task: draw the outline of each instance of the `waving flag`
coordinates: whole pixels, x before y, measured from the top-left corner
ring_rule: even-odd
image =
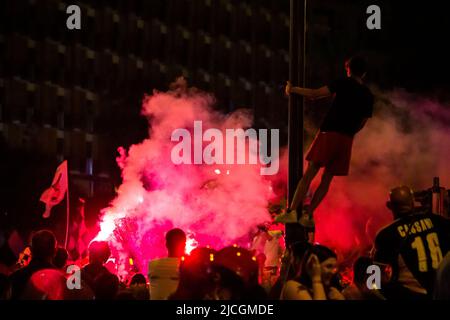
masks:
[[[64,198],[68,188],[68,177],[67,162],[66,160],[60,164],[57,169],[54,177],[52,183],[51,187],[44,191],[39,200],[46,204],[46,209],[43,215],[43,218],[49,218],[51,212],[52,207],[60,203]]]

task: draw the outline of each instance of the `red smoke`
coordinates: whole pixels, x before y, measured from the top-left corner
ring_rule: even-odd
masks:
[[[355,138],[349,177],[339,177],[335,179],[330,188],[328,195],[316,212],[316,240],[337,249],[347,259],[351,259],[360,253],[367,253],[378,230],[392,220],[391,214],[385,206],[390,188],[404,184],[410,186],[416,191],[428,189],[432,186],[432,178],[439,175],[442,186],[449,187],[450,183],[450,108],[446,105],[433,100],[400,91],[384,93],[372,88],[377,97],[374,116],[368,122],[366,126]]]
[[[120,156],[117,160],[122,172],[123,182],[109,208],[104,209],[100,225],[101,230],[96,240],[109,240],[113,247],[113,253],[119,260],[120,272],[125,272],[130,256],[139,270],[145,273],[149,259],[166,255],[164,235],[170,228],[178,227],[184,230],[190,235],[189,251],[195,246],[195,240],[201,246],[209,245],[217,249],[235,243],[246,246],[249,242],[248,234],[259,224],[269,220],[268,205],[274,194],[271,181],[260,173],[260,165],[174,165],[171,160],[171,151],[176,142],[171,142],[171,134],[176,129],[185,128],[191,131],[195,121],[201,120],[204,128],[216,128],[222,130],[233,128],[247,128],[251,126],[252,120],[248,112],[238,111],[229,115],[225,115],[213,110],[214,98],[206,93],[189,90],[174,90],[166,93],[156,92],[144,100],[142,112],[149,120],[149,137],[140,143],[131,146],[128,151],[120,149]]]

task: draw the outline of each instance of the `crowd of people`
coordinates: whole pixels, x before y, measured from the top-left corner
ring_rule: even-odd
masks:
[[[378,232],[371,253],[357,258],[353,265],[353,280],[345,284],[339,271],[339,262],[336,252],[325,246],[304,241],[281,246],[282,232],[260,225],[251,247],[246,249],[235,245],[216,250],[208,247],[195,248],[189,255],[185,254],[186,235],[183,230],[176,228],[166,232],[167,257],[148,261],[148,274],[134,273],[126,282],[105,266],[111,255],[109,244],[103,241],[95,241],[90,244],[88,262],[71,273],[67,273],[69,255],[65,249],[57,246],[55,235],[49,230],[39,230],[32,237],[29,249],[14,266],[3,266],[0,270],[0,300],[41,300],[45,299],[66,300],[277,300],[381,300],[403,299],[412,300],[450,299],[450,222],[447,218],[429,213],[417,213],[414,206],[414,194],[410,188],[402,186],[392,190],[387,205],[393,214],[393,222]],[[74,277],[79,270],[79,285]]]

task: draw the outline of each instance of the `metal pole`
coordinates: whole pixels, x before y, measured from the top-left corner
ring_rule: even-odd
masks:
[[[65,239],[64,248],[67,249],[68,242],[68,238],[70,219],[70,202],[69,183],[69,177],[68,162],[67,160],[66,170],[67,182],[67,186],[66,197],[67,195],[66,203],[67,207],[66,208],[66,226]]]
[[[288,114],[288,144],[289,160],[288,181],[287,196],[289,205],[293,198],[297,184],[303,175],[303,117],[304,101],[303,97],[296,95],[290,95],[289,99]],[[306,0],[290,0],[290,43],[289,54],[290,58],[289,73],[289,79],[293,86],[305,87],[305,58],[306,36]],[[286,224],[286,243],[291,243],[303,238],[304,230],[299,224]]]

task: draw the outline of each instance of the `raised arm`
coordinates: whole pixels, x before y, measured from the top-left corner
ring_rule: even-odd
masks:
[[[309,258],[306,264],[306,266],[310,275],[312,282],[312,288],[313,294],[312,299],[315,300],[327,300],[327,298],[322,280],[321,271],[321,266],[318,257],[314,254],[312,254]]]
[[[290,82],[288,81],[286,85],[285,90],[286,95],[293,94],[297,94],[305,97],[311,99],[316,99],[326,97],[331,95],[331,93],[328,87],[329,86],[323,86],[317,89],[304,88],[292,86]]]

